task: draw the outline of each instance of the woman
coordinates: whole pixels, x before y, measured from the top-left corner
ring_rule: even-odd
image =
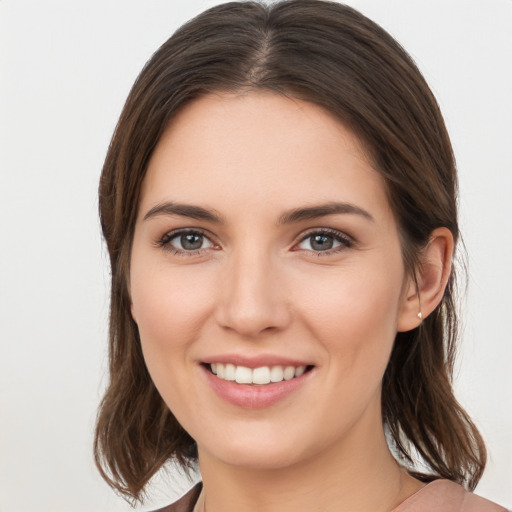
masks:
[[[354,10],[332,2],[293,0],[266,7],[257,3],[228,3],[206,11],[176,32],[149,61],[131,91],[109,149],[100,184],[100,216],[112,264],[110,383],[99,412],[95,448],[98,467],[108,482],[128,497],[139,499],[147,482],[163,464],[173,459],[186,468],[198,461],[203,481],[178,503],[164,510],[324,510],[505,510],[466,491],[474,489],[485,467],[485,446],[475,426],[453,396],[451,376],[457,327],[452,260],[458,237],[455,166],[449,139],[434,97],[411,59],[385,31]]]

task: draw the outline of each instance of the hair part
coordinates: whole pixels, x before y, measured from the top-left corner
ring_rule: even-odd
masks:
[[[452,147],[437,102],[411,58],[385,30],[350,7],[333,2],[314,0],[289,0],[265,6],[257,2],[231,2],[211,8],[181,27],[152,57],[138,77],[128,97],[111,142],[102,171],[99,190],[100,219],[112,269],[109,345],[109,367],[110,381],[99,409],[94,444],[95,461],[104,479],[127,498],[141,501],[147,481],[168,461],[173,460],[190,469],[198,457],[195,442],[172,415],[152,383],[143,358],[137,326],[131,316],[128,280],[131,248],[142,183],[152,152],[171,119],[187,104],[200,96],[219,91],[238,93],[254,90],[267,90],[317,104],[333,114],[360,138],[374,165],[385,179],[389,200],[399,227],[405,267],[413,276],[420,263],[419,256],[433,230],[442,226],[449,228],[456,242],[459,236],[457,217],[457,180]],[[427,481],[441,476],[474,489],[484,471],[486,456],[485,445],[476,427],[452,394],[452,376],[458,325],[455,298],[455,273],[453,269],[441,304],[416,330],[397,334],[391,357],[383,379],[382,412],[395,452],[417,478]],[[420,473],[415,469],[413,451],[419,454],[430,473]]]

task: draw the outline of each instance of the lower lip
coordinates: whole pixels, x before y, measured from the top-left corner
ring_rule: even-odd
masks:
[[[306,383],[311,376],[313,370],[308,371],[299,377],[275,383],[271,383],[264,385],[255,385],[239,384],[235,382],[220,379],[203,366],[201,367],[211,388],[223,399],[236,406],[247,409],[256,409],[268,407],[277,403],[290,395]]]

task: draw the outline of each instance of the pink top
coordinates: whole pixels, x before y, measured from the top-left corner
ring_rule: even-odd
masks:
[[[507,512],[505,508],[465,490],[463,487],[449,480],[442,479],[431,482],[411,496],[391,512]]]
[[[465,490],[459,485],[448,480],[440,479],[429,483],[407,499],[391,512],[508,512],[505,508]],[[202,484],[198,483],[184,496],[176,502],[155,512],[192,512],[195,504],[201,492]]]

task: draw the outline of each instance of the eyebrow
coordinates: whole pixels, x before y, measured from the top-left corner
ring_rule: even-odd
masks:
[[[297,208],[284,213],[279,219],[278,224],[291,224],[306,220],[310,220],[330,215],[341,214],[349,214],[361,216],[371,221],[374,221],[373,216],[367,211],[353,204],[344,202],[332,202],[324,204]],[[224,218],[215,210],[187,204],[171,202],[165,202],[156,205],[149,210],[144,216],[143,221],[159,216],[179,216],[212,222],[218,224],[224,223]]]
[[[174,216],[181,216],[195,219],[208,221],[219,224],[224,222],[223,218],[218,212],[201,207],[192,205],[170,202],[164,202],[166,203],[161,203],[151,208],[144,216],[143,220],[145,221],[152,218],[165,215]]]
[[[324,204],[311,206],[312,207],[297,208],[289,211],[282,215],[279,220],[279,224],[287,224],[294,223],[306,220],[310,220],[330,215],[341,214],[351,214],[361,216],[371,221],[374,221],[374,217],[367,211],[353,204],[344,202],[332,202]]]

